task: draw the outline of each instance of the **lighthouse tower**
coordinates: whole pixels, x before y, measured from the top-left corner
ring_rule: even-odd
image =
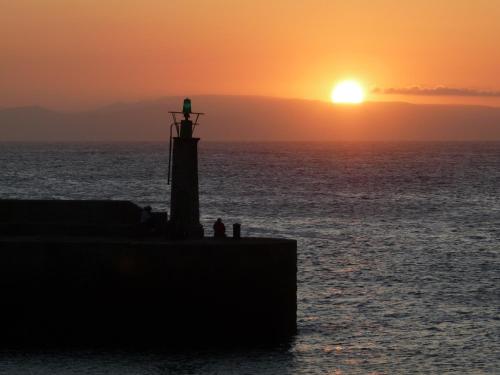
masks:
[[[199,138],[193,138],[193,132],[199,117],[203,113],[195,113],[191,111],[191,99],[185,98],[182,112],[170,112],[173,118],[173,122],[171,126],[170,147],[171,150],[169,164],[169,183],[170,181],[170,164],[171,166],[171,192],[169,228],[170,236],[175,239],[193,239],[202,238],[204,233],[203,227],[200,223],[199,202],[198,163],[198,154],[197,149]],[[172,137],[172,130],[174,126],[177,134],[177,137]],[[181,114],[183,118],[179,123],[176,116]],[[195,121],[191,121],[191,116],[195,117]]]

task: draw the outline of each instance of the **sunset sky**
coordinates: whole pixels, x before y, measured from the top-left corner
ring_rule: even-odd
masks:
[[[31,105],[40,105],[58,109],[84,109],[120,101],[139,100],[171,95],[222,94],[253,95],[328,100],[336,82],[346,79],[357,79],[364,87],[369,101],[405,101],[417,103],[462,103],[500,106],[500,1],[496,0],[362,0],[339,1],[333,0],[105,0],[0,0],[0,107]]]

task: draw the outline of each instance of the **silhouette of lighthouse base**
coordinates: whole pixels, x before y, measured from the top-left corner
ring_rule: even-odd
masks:
[[[199,215],[198,168],[198,160],[197,145],[200,138],[181,137],[173,138],[172,173],[171,204],[171,217],[169,223],[169,230],[172,238],[181,239],[191,239],[202,238],[204,234],[203,226],[200,224]]]

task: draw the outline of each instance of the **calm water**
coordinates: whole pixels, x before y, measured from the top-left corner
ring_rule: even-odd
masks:
[[[289,374],[500,373],[500,143],[298,144],[218,144],[201,142],[200,182],[203,222],[208,229],[216,217],[223,217],[226,224],[241,221],[243,234],[297,238],[299,245],[298,325],[299,333],[291,345],[280,348],[187,353],[98,351],[0,351],[0,373],[19,374],[67,374],[88,372],[100,374]],[[166,180],[166,147],[161,144],[117,144],[44,145],[0,144],[0,198],[126,199],[161,210],[167,208],[169,196]]]

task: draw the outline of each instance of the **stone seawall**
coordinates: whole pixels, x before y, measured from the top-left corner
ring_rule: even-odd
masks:
[[[176,242],[152,239],[46,236],[0,236],[0,288],[2,316],[0,343],[79,344],[162,345],[262,342],[281,340],[294,334],[296,330],[297,241],[280,239],[209,239]]]

